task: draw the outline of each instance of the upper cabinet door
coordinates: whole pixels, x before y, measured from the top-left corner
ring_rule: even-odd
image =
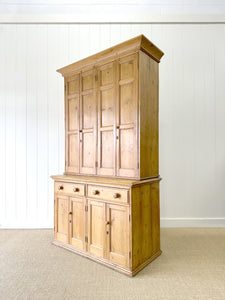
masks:
[[[97,147],[96,143],[97,139],[96,138],[97,122],[96,99],[96,83],[97,79],[95,69],[90,69],[92,70],[86,71],[81,73],[80,107],[80,173],[85,174],[96,174],[96,147]]]
[[[118,87],[117,117],[116,125],[117,141],[117,176],[126,177],[138,177],[139,175],[138,146],[138,54],[133,54],[135,55],[128,56],[119,60],[118,71],[119,76]]]
[[[65,89],[65,111],[66,121],[65,125],[66,133],[65,131],[66,137],[66,172],[77,173],[79,172],[79,121],[80,99],[80,78],[79,74],[76,74],[67,78],[65,81],[66,88]]]
[[[102,66],[98,69],[98,134],[98,160],[97,175],[115,175],[115,124],[116,120],[115,119],[116,79],[116,63],[111,62]]]

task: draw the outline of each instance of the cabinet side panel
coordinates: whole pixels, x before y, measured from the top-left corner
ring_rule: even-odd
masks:
[[[133,270],[151,258],[154,254],[160,250],[160,239],[159,216],[159,186],[158,182],[151,184],[142,184],[133,188],[132,191],[132,268]]]
[[[151,194],[152,212],[152,245],[153,253],[155,253],[159,251],[160,249],[160,216],[159,197],[159,183],[153,183],[151,186]]]
[[[158,160],[158,63],[142,52],[140,52],[140,177],[142,178],[155,177],[159,175]]]

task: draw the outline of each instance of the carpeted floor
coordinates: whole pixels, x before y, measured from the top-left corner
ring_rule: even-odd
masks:
[[[43,300],[47,299],[94,300],[108,299],[119,300],[137,300],[154,299],[165,300],[188,299],[225,300],[225,229],[161,229],[161,246],[163,254],[149,265],[133,278],[128,277],[92,261],[51,244],[53,230],[0,230],[0,300],[23,299],[38,299]]]

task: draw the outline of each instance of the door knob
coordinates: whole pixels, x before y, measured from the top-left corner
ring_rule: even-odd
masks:
[[[98,190],[94,190],[93,189],[92,194],[95,195],[99,194],[99,191]]]
[[[114,193],[113,196],[113,198],[119,198],[120,196],[120,194],[118,193]]]
[[[111,223],[108,221],[107,220],[105,224],[108,225]]]

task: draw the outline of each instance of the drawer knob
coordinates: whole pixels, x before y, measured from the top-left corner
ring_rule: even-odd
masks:
[[[63,190],[64,187],[61,185],[59,187],[58,185],[58,190]]]
[[[69,212],[69,215],[72,215],[72,212]]]
[[[114,193],[113,196],[113,198],[119,198],[120,196],[120,194],[118,193]]]
[[[92,194],[95,195],[99,194],[99,191],[98,190],[94,190],[93,189]]]
[[[73,189],[74,192],[79,192],[79,188],[75,187]]]

